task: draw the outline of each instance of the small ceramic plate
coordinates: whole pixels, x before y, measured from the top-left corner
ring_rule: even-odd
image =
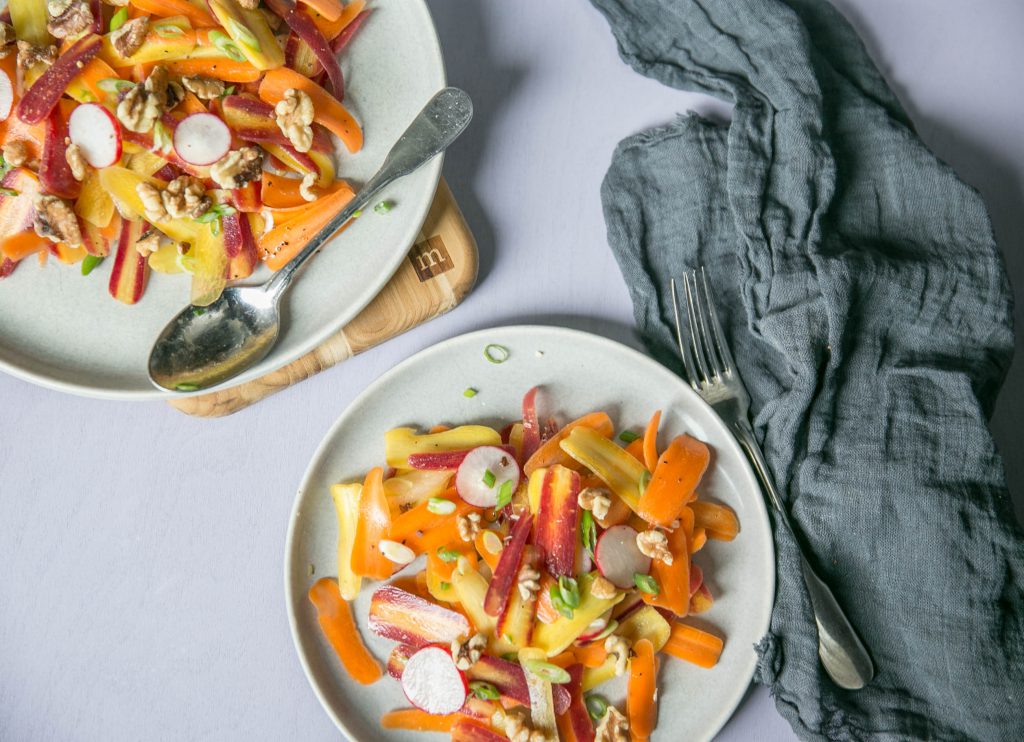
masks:
[[[162,327],[189,302],[189,279],[185,276],[153,275],[143,299],[135,306],[120,305],[107,291],[111,259],[83,278],[78,266],[64,266],[53,260],[42,269],[34,259],[26,259],[10,277],[0,282],[0,369],[26,380],[64,391],[107,398],[148,399],[171,396],[152,387],[146,372],[149,350]],[[284,323],[280,340],[272,353],[252,370],[230,383],[238,384],[273,371],[313,349],[349,321],[383,288],[415,240],[434,194],[442,164],[440,157],[396,183],[380,196],[396,206],[383,216],[369,209],[310,265],[284,300]],[[445,72],[436,32],[424,0],[374,0],[372,13],[341,61],[347,84],[345,103],[365,128],[365,149],[352,157],[340,146],[338,174],[359,186],[381,165],[387,152],[426,102],[445,85]]]
[[[711,542],[696,556],[716,601],[709,611],[686,621],[726,638],[720,663],[710,671],[663,655],[659,677],[659,720],[654,739],[710,740],[729,718],[749,685],[756,662],[754,645],[767,631],[774,593],[774,561],[772,541],[764,503],[753,474],[730,432],[708,406],[674,374],[639,352],[598,336],[560,328],[524,326],[492,329],[457,337],[413,356],[370,385],[339,418],[318,449],[298,491],[291,519],[285,558],[286,601],[294,640],[306,675],[329,715],[347,736],[356,740],[423,740],[422,733],[383,731],[377,722],[384,712],[409,705],[398,683],[386,676],[371,687],[360,686],[348,678],[319,630],[315,612],[305,595],[313,580],[336,573],[336,519],[328,487],[335,482],[361,481],[365,472],[383,461],[383,433],[394,426],[430,427],[435,424],[479,423],[499,427],[521,417],[521,397],[532,386],[539,385],[538,412],[542,419],[554,414],[562,423],[591,411],[606,410],[619,429],[641,430],[655,409],[663,410],[661,444],[685,431],[710,444],[713,460],[700,486],[701,498],[730,505],[738,515],[742,531],[732,543]],[[366,585],[352,607],[365,642],[383,665],[393,644],[374,635],[367,629],[367,610],[373,587]],[[491,342],[508,347],[510,358],[499,366],[486,361],[482,350]],[[621,679],[599,691],[611,700],[622,702],[624,686]],[[475,398],[462,395],[467,386],[479,390]]]

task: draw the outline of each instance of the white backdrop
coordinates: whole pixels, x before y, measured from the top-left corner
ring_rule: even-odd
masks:
[[[293,494],[312,452],[334,418],[365,385],[400,359],[445,337],[485,326],[524,320],[567,324],[635,344],[627,294],[607,245],[597,190],[617,141],[690,108],[725,118],[728,105],[667,89],[630,71],[618,58],[606,23],[586,2],[518,3],[432,0],[452,83],[465,87],[477,101],[477,121],[446,162],[445,173],[477,236],[483,253],[480,285],[460,310],[237,415],[218,421],[194,421],[161,404],[130,405],[69,397],[0,377],[0,740],[335,739],[337,734],[306,684],[293,649],[284,609],[282,567],[285,531]],[[1008,266],[1018,286],[1024,285],[1024,133],[1019,70],[1024,69],[1024,6],[1016,0],[964,3],[953,0],[842,0],[839,5],[861,31],[885,74],[910,111],[923,138],[987,199]],[[794,738],[763,689],[753,689],[720,738],[724,740],[786,740]],[[993,422],[1019,493],[1024,482],[1019,436],[1010,426],[1024,414],[1024,362],[1018,360]]]

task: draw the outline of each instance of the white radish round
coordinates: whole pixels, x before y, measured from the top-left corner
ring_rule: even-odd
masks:
[[[218,117],[209,113],[197,113],[186,117],[176,127],[173,140],[174,148],[178,156],[187,163],[201,166],[210,165],[221,159],[230,151],[231,141],[231,132],[227,125]]]
[[[14,88],[9,75],[0,69],[0,121],[6,120],[9,116],[13,107],[14,97]]]
[[[520,481],[520,469],[514,457],[501,448],[494,446],[480,446],[470,451],[463,460],[456,471],[455,486],[460,497],[469,504],[484,508],[494,507],[502,490],[514,493]]]
[[[98,104],[90,103],[76,106],[68,120],[68,131],[71,142],[79,147],[85,159],[92,167],[101,168],[113,165],[120,159],[122,151],[122,141],[120,125],[110,111]]]
[[[612,609],[608,609],[606,612],[590,623],[576,640],[582,643],[588,642],[604,632],[611,620]]]
[[[465,676],[456,666],[449,652],[441,647],[428,646],[413,654],[406,663],[401,676],[401,683],[408,700],[416,707],[430,714],[442,715],[457,712],[465,703],[468,692],[468,685]]]
[[[634,575],[638,574],[645,575],[649,572],[651,559],[641,552],[636,543],[637,531],[628,525],[618,525],[605,530],[598,539],[595,552],[595,560],[600,574],[621,589],[635,588]]]

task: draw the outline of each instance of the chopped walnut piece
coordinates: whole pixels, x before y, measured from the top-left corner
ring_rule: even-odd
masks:
[[[121,7],[129,5],[130,0],[104,0],[109,4],[115,6]]]
[[[13,27],[6,23],[0,22],[0,47],[3,47],[1,57],[5,57],[13,49],[6,46],[12,43],[16,40],[16,36]]]
[[[76,144],[68,144],[65,150],[65,158],[75,179],[81,181],[86,177],[88,164],[85,159],[80,147]]]
[[[3,145],[2,150],[3,157],[5,162],[9,167],[14,168],[24,165],[29,160],[29,152],[28,147],[23,140],[14,140]]]
[[[472,512],[465,515],[458,516],[457,521],[457,527],[461,539],[466,542],[471,542],[474,538],[479,529],[481,518],[480,513]]]
[[[261,175],[263,156],[261,150],[256,147],[246,147],[230,152],[212,166],[210,173],[211,177],[221,188],[228,189],[242,188],[246,183],[259,179]]]
[[[135,246],[137,252],[144,258],[157,251],[160,247],[161,233],[155,230],[151,230],[139,239]]]
[[[312,145],[313,135],[312,124],[314,116],[314,108],[311,99],[305,92],[293,88],[285,91],[284,97],[275,105],[276,123],[282,132],[289,140],[298,152],[308,152]]]
[[[457,668],[464,671],[469,670],[480,658],[487,645],[487,638],[482,634],[478,633],[464,641],[457,639],[452,642],[451,647],[451,654],[455,662]]]
[[[600,521],[607,517],[611,503],[610,494],[604,489],[592,487],[588,487],[579,493],[578,498],[578,504],[582,509],[592,511],[594,517]]]
[[[19,71],[23,73],[38,64],[52,65],[57,56],[57,49],[55,45],[43,46],[35,45],[23,40],[17,40],[17,47],[18,51],[17,64]]]
[[[525,710],[521,708],[515,708],[505,712],[502,720],[504,731],[510,742],[530,742],[531,730],[527,722]]]
[[[630,656],[630,644],[626,639],[618,635],[612,634],[605,639],[604,647],[609,657],[614,657],[615,661],[615,675],[618,676],[625,674]]]
[[[211,199],[207,196],[201,179],[190,176],[180,176],[173,180],[162,190],[148,182],[139,183],[135,189],[144,205],[146,219],[151,222],[158,222],[168,219],[191,218],[195,219],[203,215],[212,205]]]
[[[49,18],[47,29],[54,37],[63,39],[77,36],[87,29],[93,22],[93,17],[88,0],[47,0],[47,11]]]
[[[261,0],[237,0],[238,4],[243,8],[249,10],[256,10],[259,6]]]
[[[524,602],[529,602],[534,599],[539,592],[540,588],[540,572],[529,564],[525,564],[519,571],[517,581],[517,586],[521,597]]]
[[[170,83],[166,68],[161,65],[156,65],[144,83],[135,84],[119,102],[116,112],[117,117],[124,126],[132,131],[142,133],[150,131],[161,116],[181,99],[178,93],[180,86],[176,83]]]
[[[673,556],[671,552],[668,548],[668,543],[666,533],[658,530],[652,529],[638,533],[636,539],[637,546],[641,553],[653,559],[659,560],[668,565],[673,564]]]
[[[161,190],[149,182],[141,182],[136,186],[136,191],[142,202],[144,208],[146,219],[151,222],[158,222],[168,219],[168,215],[163,203],[161,196]]]
[[[149,18],[145,15],[126,22],[119,28],[109,35],[109,39],[117,52],[121,57],[126,58],[131,56],[140,49],[145,40],[149,30]]]
[[[185,89],[203,100],[212,100],[220,97],[224,95],[227,88],[224,82],[215,78],[199,75],[194,76],[181,77],[181,83]]]
[[[606,578],[598,574],[591,584],[590,589],[591,595],[595,598],[604,600],[608,600],[614,598],[618,591],[614,584]]]
[[[82,245],[82,239],[78,220],[69,204],[56,196],[38,194],[33,198],[36,212],[33,226],[37,234],[55,243],[62,242],[73,247]]]
[[[630,742],[629,723],[625,716],[613,706],[608,706],[596,729],[595,736],[595,742]]]
[[[311,202],[316,200],[317,196],[313,189],[317,179],[316,173],[306,173],[301,180],[299,188],[299,193],[306,201]]]

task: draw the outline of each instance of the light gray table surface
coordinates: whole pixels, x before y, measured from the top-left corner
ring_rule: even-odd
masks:
[[[285,532],[294,491],[315,447],[333,420],[366,384],[405,357],[440,340],[471,329],[522,321],[566,324],[636,344],[627,292],[606,243],[598,189],[617,141],[689,109],[726,117],[730,108],[721,102],[668,89],[631,72],[618,58],[606,23],[585,1],[521,2],[432,0],[451,82],[469,90],[478,104],[476,122],[445,163],[445,173],[479,240],[483,264],[478,287],[459,310],[228,419],[193,420],[161,404],[115,403],[65,396],[6,377],[0,378],[0,740],[331,740],[338,736],[305,680],[289,635],[281,582]],[[841,0],[840,7],[853,21],[930,146],[984,194],[1013,280],[1024,287],[1024,103],[1018,70],[1024,69],[1024,6],[1017,0],[965,3],[954,0]],[[1016,423],[1024,416],[1024,362],[1017,358],[992,425],[1007,459],[1020,516],[1024,469]],[[719,738],[725,740],[786,740],[794,737],[763,688],[753,688]]]

